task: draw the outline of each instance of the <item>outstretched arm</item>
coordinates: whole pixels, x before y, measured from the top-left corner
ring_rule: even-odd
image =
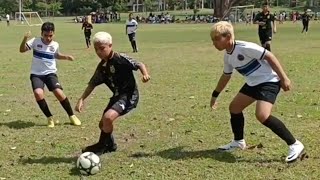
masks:
[[[70,55],[65,55],[58,52],[58,53],[55,54],[55,58],[61,60],[66,60],[73,61],[74,59],[74,57]]]
[[[85,90],[82,95],[79,99],[76,105],[75,110],[78,112],[82,112],[83,108],[83,101],[91,94],[95,87],[89,84]]]
[[[144,83],[149,81],[151,77],[150,76],[147,70],[145,65],[143,63],[139,63],[138,66],[139,69],[142,75],[143,75],[142,80]]]

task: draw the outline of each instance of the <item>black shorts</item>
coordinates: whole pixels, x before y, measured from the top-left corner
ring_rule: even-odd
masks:
[[[91,32],[84,32],[85,37],[91,37]]]
[[[128,34],[129,41],[132,42],[130,41],[135,41],[136,40],[135,35],[136,37],[136,33],[130,33],[132,34]]]
[[[112,109],[119,113],[120,115],[124,115],[129,112],[133,109],[136,108],[139,100],[139,93],[136,89],[132,95],[123,94],[125,95],[114,96],[111,98],[108,104],[103,113],[103,114],[109,110],[110,109]]]
[[[259,38],[262,45],[263,45],[267,42],[272,40],[272,30],[269,30],[265,31],[259,31]]]
[[[38,88],[44,89],[44,85],[46,85],[49,91],[52,91],[58,88],[62,90],[63,89],[58,80],[58,78],[56,74],[52,73],[51,74],[45,75],[38,75],[32,74],[30,75],[30,79],[31,81],[33,90],[37,89]]]
[[[254,86],[250,86],[246,84],[241,88],[239,92],[257,100],[260,100],[272,103],[273,104],[275,103],[277,96],[280,91],[281,87],[280,82],[267,82]]]

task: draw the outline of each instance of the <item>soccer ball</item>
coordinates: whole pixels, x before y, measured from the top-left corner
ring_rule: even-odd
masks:
[[[92,152],[86,152],[82,154],[81,154],[77,161],[77,167],[82,175],[93,175],[99,172],[101,168],[101,162],[99,156],[98,156]]]

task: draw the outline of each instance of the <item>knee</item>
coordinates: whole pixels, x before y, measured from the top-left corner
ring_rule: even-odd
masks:
[[[262,123],[267,120],[270,115],[270,114],[263,112],[257,112],[255,113],[257,120],[258,120]]]
[[[238,103],[232,102],[231,102],[229,106],[229,112],[233,114],[238,114],[242,112],[243,110],[244,109],[240,108],[241,107],[236,104]]]
[[[112,116],[110,116],[106,113],[103,117],[103,121],[102,119],[103,123],[103,124],[107,125],[111,125],[113,123],[113,119],[110,117]]]
[[[40,100],[43,99],[44,96],[43,91],[42,89],[35,89],[34,91],[34,95],[36,99],[36,100]]]

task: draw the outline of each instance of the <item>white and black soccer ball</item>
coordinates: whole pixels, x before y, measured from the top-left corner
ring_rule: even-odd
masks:
[[[99,156],[98,156],[92,152],[86,152],[82,154],[81,154],[78,159],[77,162],[77,167],[82,175],[92,175],[96,174],[100,171],[101,167],[101,162]]]

